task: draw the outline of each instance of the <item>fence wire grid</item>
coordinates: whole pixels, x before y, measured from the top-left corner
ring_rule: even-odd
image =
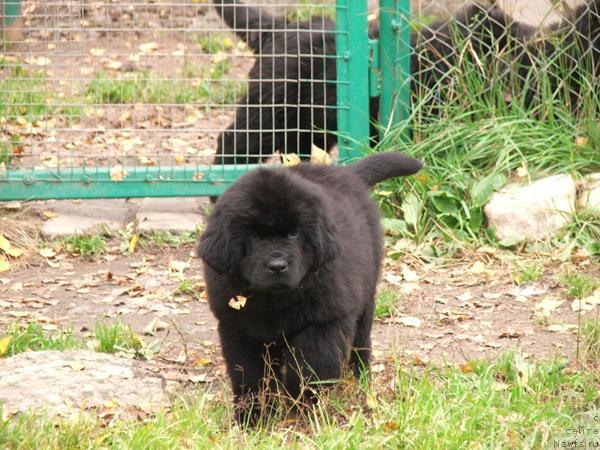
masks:
[[[364,123],[339,124],[336,90],[348,83],[335,68],[342,55],[335,54],[336,40],[341,38],[334,24],[339,7],[334,0],[267,1],[249,0],[231,9],[228,2],[203,0],[109,1],[67,0],[4,0],[2,8],[0,70],[0,193],[13,172],[29,173],[29,183],[40,180],[61,182],[94,180],[101,173],[108,185],[118,181],[225,181],[224,165],[234,164],[233,179],[250,164],[276,161],[280,153],[295,153],[308,158],[314,145],[335,155],[339,137]],[[410,50],[410,81],[402,70],[396,70],[398,88],[410,82],[412,121],[425,121],[445,115],[450,107],[472,111],[494,104],[525,109],[543,121],[558,103],[577,116],[598,117],[600,65],[600,1],[503,0],[494,4],[435,0],[413,0],[410,6],[410,41],[397,32],[398,47]],[[379,104],[395,100],[380,97],[376,77],[362,94],[369,110],[363,115],[366,126],[379,118]],[[369,37],[375,39],[384,33],[378,21],[383,9],[401,1],[368,1]],[[170,191],[168,186],[161,194],[194,195],[197,189]],[[106,188],[97,196],[115,196],[119,188]],[[209,165],[219,176],[209,177],[199,168]],[[256,21],[244,6],[260,8]],[[346,38],[356,31],[350,22]],[[370,135],[374,139],[378,132],[371,126]]]

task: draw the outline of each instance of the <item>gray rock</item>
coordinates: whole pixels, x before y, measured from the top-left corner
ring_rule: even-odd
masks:
[[[538,180],[527,185],[511,184],[494,194],[484,209],[489,225],[494,229],[499,240],[507,244],[525,241],[543,240],[553,236],[562,227],[572,222],[572,215],[575,206],[576,188],[574,180],[568,175],[557,175]]]
[[[35,209],[41,211],[53,211],[57,216],[45,221],[42,226],[41,231],[43,236],[50,239],[72,235],[98,232],[100,228],[105,227],[112,231],[121,230],[133,215],[134,204],[122,199],[102,199],[100,200],[83,200],[79,201],[65,200],[46,202],[36,205]]]
[[[11,415],[28,411],[44,411],[48,413],[69,416],[91,408],[100,408],[109,403],[120,408],[132,407],[153,410],[168,405],[177,384],[171,381],[165,381],[149,363],[84,350],[62,352],[54,351],[30,352],[22,353],[10,358],[0,359],[0,402],[4,415]]]
[[[588,175],[581,180],[579,187],[578,208],[590,210],[600,215],[600,173],[596,173]]]
[[[136,219],[138,231],[143,232],[161,231],[180,232],[194,232],[197,226],[203,224],[204,220],[203,212],[209,203],[207,198],[184,197],[180,198],[147,198],[143,199],[136,213]]]

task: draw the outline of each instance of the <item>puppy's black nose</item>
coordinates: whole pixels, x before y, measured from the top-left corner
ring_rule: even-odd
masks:
[[[288,266],[287,262],[284,258],[280,257],[276,257],[268,261],[266,265],[267,269],[270,273],[277,274],[286,272],[288,270]]]

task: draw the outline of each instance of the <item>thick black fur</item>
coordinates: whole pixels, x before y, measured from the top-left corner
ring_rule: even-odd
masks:
[[[290,22],[286,18],[272,16],[262,9],[248,6],[237,0],[213,0],[216,9],[227,25],[256,53],[256,62],[250,71],[247,94],[239,103],[234,121],[218,138],[215,164],[256,163],[278,150],[288,153],[309,154],[312,144],[329,151],[337,141],[336,95],[335,22],[322,17],[316,17],[306,22]],[[452,18],[439,21],[412,35],[413,54],[411,61],[411,70],[414,78],[413,89],[426,86],[430,89],[439,83],[456,62],[457,41],[470,41],[474,51],[480,55],[490,51],[495,46],[507,51],[515,40],[521,41],[531,35],[532,29],[514,23],[498,7],[484,8],[478,5],[471,5]],[[378,97],[370,101],[371,139],[376,142],[378,132],[374,125],[377,121],[379,105]],[[378,28],[370,25],[369,36],[375,39],[378,35]],[[437,96],[437,101],[443,101],[443,96]]]
[[[485,7],[478,4],[471,4],[458,11],[453,17],[440,20],[412,34],[411,39],[412,54],[411,63],[412,89],[417,100],[423,97],[420,93],[429,94],[429,107],[444,103],[447,86],[452,79],[452,71],[459,66],[459,59],[466,60],[476,64],[502,55],[509,59],[516,57],[523,50],[525,42],[535,34],[535,28],[516,22],[497,6]],[[435,108],[428,108],[429,114],[438,112]]]
[[[585,93],[591,91],[600,95],[600,0],[596,0],[580,5],[571,12],[562,23],[553,26],[543,38],[531,42],[518,60],[518,71],[525,93],[525,104],[529,107],[534,107],[537,99],[546,98],[549,92],[567,102],[572,111],[581,112],[586,103]],[[584,89],[585,84],[590,87]]]
[[[233,389],[238,421],[253,421],[264,412],[255,401],[263,394],[273,393],[279,385],[294,399],[303,396],[303,382],[339,379],[344,364],[349,363],[356,376],[369,365],[374,298],[383,253],[377,205],[370,198],[368,187],[389,177],[412,175],[421,169],[421,162],[396,152],[375,154],[347,167],[302,164],[292,168],[260,168],[244,175],[218,199],[198,246],[198,254],[205,261],[204,270],[210,308],[217,319],[222,350]],[[239,309],[232,308],[228,303],[237,296],[247,297],[246,305]]]
[[[312,144],[329,151],[336,142],[334,134],[337,130],[336,103],[336,48],[334,32],[336,23],[319,16],[305,22],[290,22],[282,17],[275,17],[260,8],[249,7],[235,0],[214,0],[215,8],[225,22],[255,52],[256,60],[249,73],[247,92],[237,108],[234,122],[218,138],[215,164],[250,163],[259,163],[264,156],[268,156],[278,150],[288,153],[310,154]]]

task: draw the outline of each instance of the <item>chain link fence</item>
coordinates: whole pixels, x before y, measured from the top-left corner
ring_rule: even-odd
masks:
[[[69,179],[78,182],[65,196],[198,195],[198,190],[185,184],[194,181],[204,183],[203,195],[219,194],[219,184],[233,180],[250,164],[276,160],[279,153],[296,153],[308,158],[314,145],[335,154],[346,138],[358,145],[366,133],[376,140],[377,130],[369,124],[380,118],[379,105],[402,101],[402,89],[410,85],[412,121],[435,120],[458,111],[522,110],[545,121],[558,111],[594,120],[598,118],[600,63],[600,1],[503,0],[495,4],[413,0],[410,6],[410,44],[403,30],[402,1],[348,1],[300,0],[296,2],[252,0],[233,8],[229,1],[187,0],[6,0],[2,2],[0,73],[0,199],[14,198],[7,188],[12,173],[18,173],[22,183],[31,185],[41,180],[55,183],[45,187],[48,197],[55,196]],[[387,91],[385,78],[380,103],[377,76],[378,48],[371,46],[371,78],[367,67],[367,18],[370,38],[384,37],[378,18],[394,29],[400,53],[389,61],[400,66],[410,46],[410,83],[402,70],[396,72],[395,94]],[[84,194],[76,189],[99,179],[105,181],[94,193]],[[173,182],[159,192],[139,187],[162,181]],[[123,191],[120,181],[138,182],[137,191]],[[384,21],[385,9],[394,9],[396,19]],[[405,111],[389,121],[385,113],[384,127],[404,117]],[[348,51],[348,45],[357,45],[365,55]]]
[[[469,111],[497,109],[501,111],[520,110],[541,119],[548,119],[558,110],[597,119],[600,90],[600,1],[503,0],[495,3],[468,3],[449,8],[438,2],[413,4],[412,67],[413,85],[413,105],[419,118],[434,117],[454,109]]]

